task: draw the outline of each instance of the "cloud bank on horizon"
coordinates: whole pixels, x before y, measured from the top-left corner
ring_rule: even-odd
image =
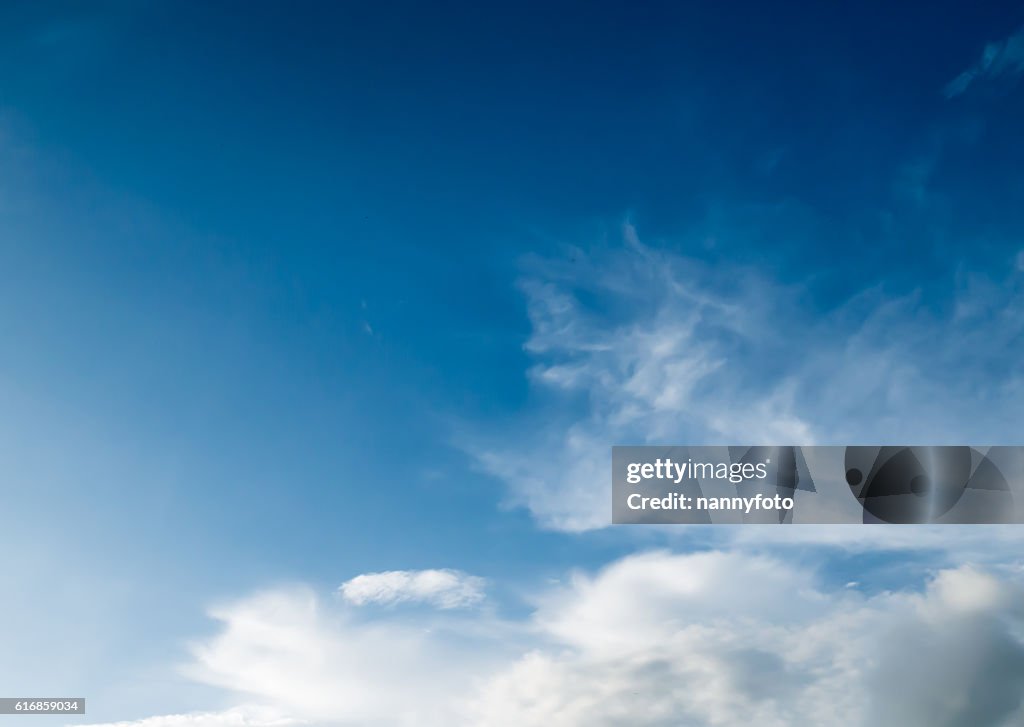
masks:
[[[798,724],[903,726],[921,724],[963,727],[1019,724],[1024,717],[1024,642],[1024,586],[1019,575],[999,577],[967,565],[937,571],[922,590],[910,589],[866,595],[851,587],[823,588],[814,569],[782,558],[721,551],[685,554],[656,551],[627,556],[592,574],[579,573],[534,595],[536,608],[527,619],[508,621],[482,611],[456,616],[431,614],[403,617],[385,613],[368,622],[359,620],[344,604],[323,599],[306,589],[268,591],[220,607],[211,614],[220,624],[219,633],[193,646],[194,660],[186,669],[198,681],[216,686],[250,705],[225,711],[116,723],[116,727],[274,727],[287,724],[387,726],[557,727],[691,724],[698,727],[752,722],[770,727]]]

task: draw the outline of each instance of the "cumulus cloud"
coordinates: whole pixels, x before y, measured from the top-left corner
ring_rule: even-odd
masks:
[[[210,616],[222,625],[217,636],[192,645],[192,661],[184,670],[192,679],[286,711],[289,715],[318,724],[391,725],[445,724],[451,715],[451,700],[478,673],[488,668],[503,648],[496,640],[506,635],[501,628],[490,626],[479,612],[419,612],[415,617],[385,610],[368,620],[343,601],[325,601],[309,588],[268,591],[211,609]]]
[[[369,622],[353,620],[341,603],[333,606],[305,590],[268,592],[216,609],[220,632],[196,646],[192,676],[273,710],[316,725],[526,727],[666,727],[681,724],[703,727],[738,724],[900,727],[925,724],[949,727],[1020,724],[1024,691],[1024,597],[1018,575],[1000,576],[969,565],[938,571],[923,588],[865,595],[861,589],[823,587],[818,572],[790,560],[720,551],[686,554],[657,551],[625,557],[594,573],[580,572],[534,595],[535,610],[520,622],[485,622],[477,612],[457,612],[442,626],[426,611],[399,620],[385,612]],[[232,723],[219,716],[200,715],[137,723],[131,727],[218,727]]]
[[[810,315],[802,304],[800,291],[737,265],[709,266],[681,255],[645,246],[627,224],[622,248],[590,254],[574,250],[571,262],[534,260],[522,285],[533,330],[525,348],[533,360],[529,375],[534,388],[552,403],[524,413],[513,434],[489,441],[468,437],[465,446],[484,470],[507,483],[510,504],[528,508],[543,527],[576,533],[610,524],[610,447],[615,444],[836,443],[891,441],[911,444],[961,441],[966,434],[979,443],[1016,442],[1024,401],[1021,335],[1024,331],[1024,284],[1011,264],[1004,280],[962,271],[948,313],[936,312],[916,291],[892,298],[877,288],[868,289],[831,311]]]
[[[1015,76],[1024,72],[1024,28],[1020,28],[1016,33],[1005,39],[987,44],[984,48],[981,57],[970,67],[955,78],[945,87],[944,92],[947,98],[953,98],[963,93],[972,85],[980,80],[994,78],[1001,76]]]
[[[339,588],[339,592],[346,601],[356,605],[376,604],[391,605],[411,602],[428,604],[444,609],[460,608],[479,604],[484,598],[484,579],[446,568],[416,571],[390,571],[360,575],[346,582]]]
[[[624,559],[592,578],[584,578],[537,615],[559,648],[532,651],[487,683],[478,703],[485,725],[648,725],[815,724],[819,725],[1004,724],[1019,718],[1024,674],[1024,648],[1013,631],[1021,625],[1020,588],[966,567],[939,573],[922,593],[886,593],[867,599],[848,589],[823,592],[809,573],[775,560],[716,553],[683,556],[658,553]]]

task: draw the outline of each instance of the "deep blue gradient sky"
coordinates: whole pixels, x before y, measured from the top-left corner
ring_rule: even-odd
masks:
[[[580,397],[550,401],[527,374],[537,362],[523,345],[538,333],[520,284],[541,261],[618,253],[626,220],[652,250],[774,282],[807,321],[845,320],[864,290],[883,300],[917,295],[912,321],[956,317],[956,292],[981,275],[993,301],[1024,262],[1023,59],[949,97],[947,84],[1024,24],[1024,9],[1013,3],[445,3],[4,2],[0,11],[0,490],[11,514],[0,534],[0,559],[23,583],[6,616],[28,644],[57,620],[74,634],[46,573],[68,572],[59,601],[93,603],[79,625],[102,635],[81,647],[82,663],[104,663],[111,685],[204,625],[200,603],[268,583],[297,579],[329,587],[365,571],[450,567],[518,583],[600,563],[634,549],[637,541],[606,530],[571,535],[545,526],[466,450],[530,430],[521,413],[585,410]],[[968,377],[1010,377],[1023,343],[1012,326],[999,353],[959,362]],[[581,282],[577,298],[616,321],[632,312]],[[55,683],[67,684],[80,672],[72,659]],[[750,381],[773,375],[767,359]]]

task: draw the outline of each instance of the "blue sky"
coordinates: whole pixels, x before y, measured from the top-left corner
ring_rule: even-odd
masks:
[[[516,711],[504,689],[525,667],[506,652],[539,636],[596,655],[607,645],[582,644],[555,625],[624,572],[654,590],[679,567],[705,573],[705,561],[678,560],[706,550],[741,577],[762,561],[839,603],[854,586],[862,609],[887,609],[876,598],[962,615],[948,583],[978,583],[994,620],[1017,598],[1016,531],[871,536],[822,532],[754,537],[725,531],[626,532],[606,527],[608,448],[618,443],[919,441],[1019,444],[1024,397],[1024,143],[1024,12],[1008,3],[833,6],[591,3],[540,5],[117,3],[6,3],[0,11],[0,482],[8,515],[0,536],[0,562],[9,576],[0,613],[17,651],[38,652],[35,662],[0,657],[0,682],[11,692],[78,692],[90,697],[90,723],[207,709],[208,715],[162,725],[216,725],[250,703],[328,725],[347,718],[343,703],[307,713],[254,682],[231,681],[217,625],[269,607],[327,643],[375,643],[374,601],[395,633],[425,628],[417,605],[477,614],[435,627],[463,635],[435,645],[457,672],[479,657],[499,672],[466,723],[495,725]],[[305,616],[304,603],[358,611],[342,631]],[[357,600],[332,592],[359,577],[395,571]],[[593,723],[594,716],[566,708],[545,724]],[[368,702],[363,724],[405,724]],[[473,629],[509,635],[459,651]],[[592,671],[588,658],[556,669]],[[248,725],[279,718],[247,712]],[[570,582],[574,596],[546,592]]]

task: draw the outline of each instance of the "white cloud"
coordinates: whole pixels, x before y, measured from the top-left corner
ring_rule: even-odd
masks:
[[[196,647],[192,676],[275,711],[321,725],[457,727],[665,727],[682,724],[700,727],[740,724],[899,727],[924,724],[951,727],[1020,725],[1024,692],[1024,598],[1018,574],[999,576],[968,565],[937,572],[923,589],[865,595],[863,588],[823,588],[815,571],[787,559],[722,552],[685,555],[654,551],[624,558],[595,573],[581,573],[536,595],[536,610],[522,622],[487,622],[476,612],[449,612],[447,623],[423,611],[400,619],[385,615],[367,622],[353,620],[342,604],[328,605],[306,590],[269,592],[216,609],[221,631]],[[213,715],[135,723],[131,727],[219,727],[235,723]]]
[[[272,705],[295,717],[319,723],[393,726],[450,724],[453,697],[503,649],[493,641],[505,635],[503,629],[490,627],[480,612],[419,612],[414,616],[401,616],[396,612],[379,612],[376,618],[364,620],[344,602],[325,602],[307,588],[269,591],[212,609],[211,616],[221,624],[220,634],[192,646],[193,661],[184,670],[194,680],[245,696],[246,701]]]
[[[627,225],[624,248],[590,256],[574,250],[571,263],[548,260],[533,261],[523,287],[533,331],[524,348],[533,359],[529,378],[544,404],[526,412],[499,440],[467,435],[462,443],[484,470],[507,483],[510,505],[527,507],[544,528],[574,532],[604,527],[610,523],[610,447],[615,444],[848,443],[856,441],[1014,443],[1024,431],[1018,413],[1024,409],[1024,388],[1014,384],[1024,378],[1020,337],[1024,330],[1024,293],[1013,269],[1004,281],[966,272],[960,275],[949,314],[935,313],[915,292],[895,298],[870,288],[833,310],[811,316],[800,303],[799,292],[740,266],[708,266],[680,255],[645,247]]]
[[[308,724],[299,720],[282,716],[279,711],[273,708],[258,706],[239,706],[227,710],[216,712],[195,712],[151,717],[136,721],[124,721],[91,726],[93,727],[290,727]]]
[[[478,701],[480,724],[503,725],[723,725],[750,723],[761,725],[1000,725],[1019,718],[1024,674],[1024,649],[1013,630],[1020,628],[1022,597],[1019,587],[966,567],[940,573],[923,593],[885,593],[868,599],[846,588],[834,593],[818,590],[810,574],[780,561],[719,553],[694,556],[649,554],[620,561],[593,578],[585,578],[536,616],[554,642],[550,648],[534,650],[488,682]]]
[[[963,93],[973,84],[979,80],[993,78],[1006,75],[1018,75],[1024,71],[1024,27],[1006,39],[987,44],[977,62],[955,78],[945,87],[944,91],[947,98],[953,98]]]
[[[476,605],[484,599],[484,579],[447,568],[415,571],[402,570],[366,574],[360,575],[346,582],[339,588],[339,592],[346,601],[356,605],[377,604],[392,605],[400,603],[415,602],[429,604],[444,609],[458,608]]]

